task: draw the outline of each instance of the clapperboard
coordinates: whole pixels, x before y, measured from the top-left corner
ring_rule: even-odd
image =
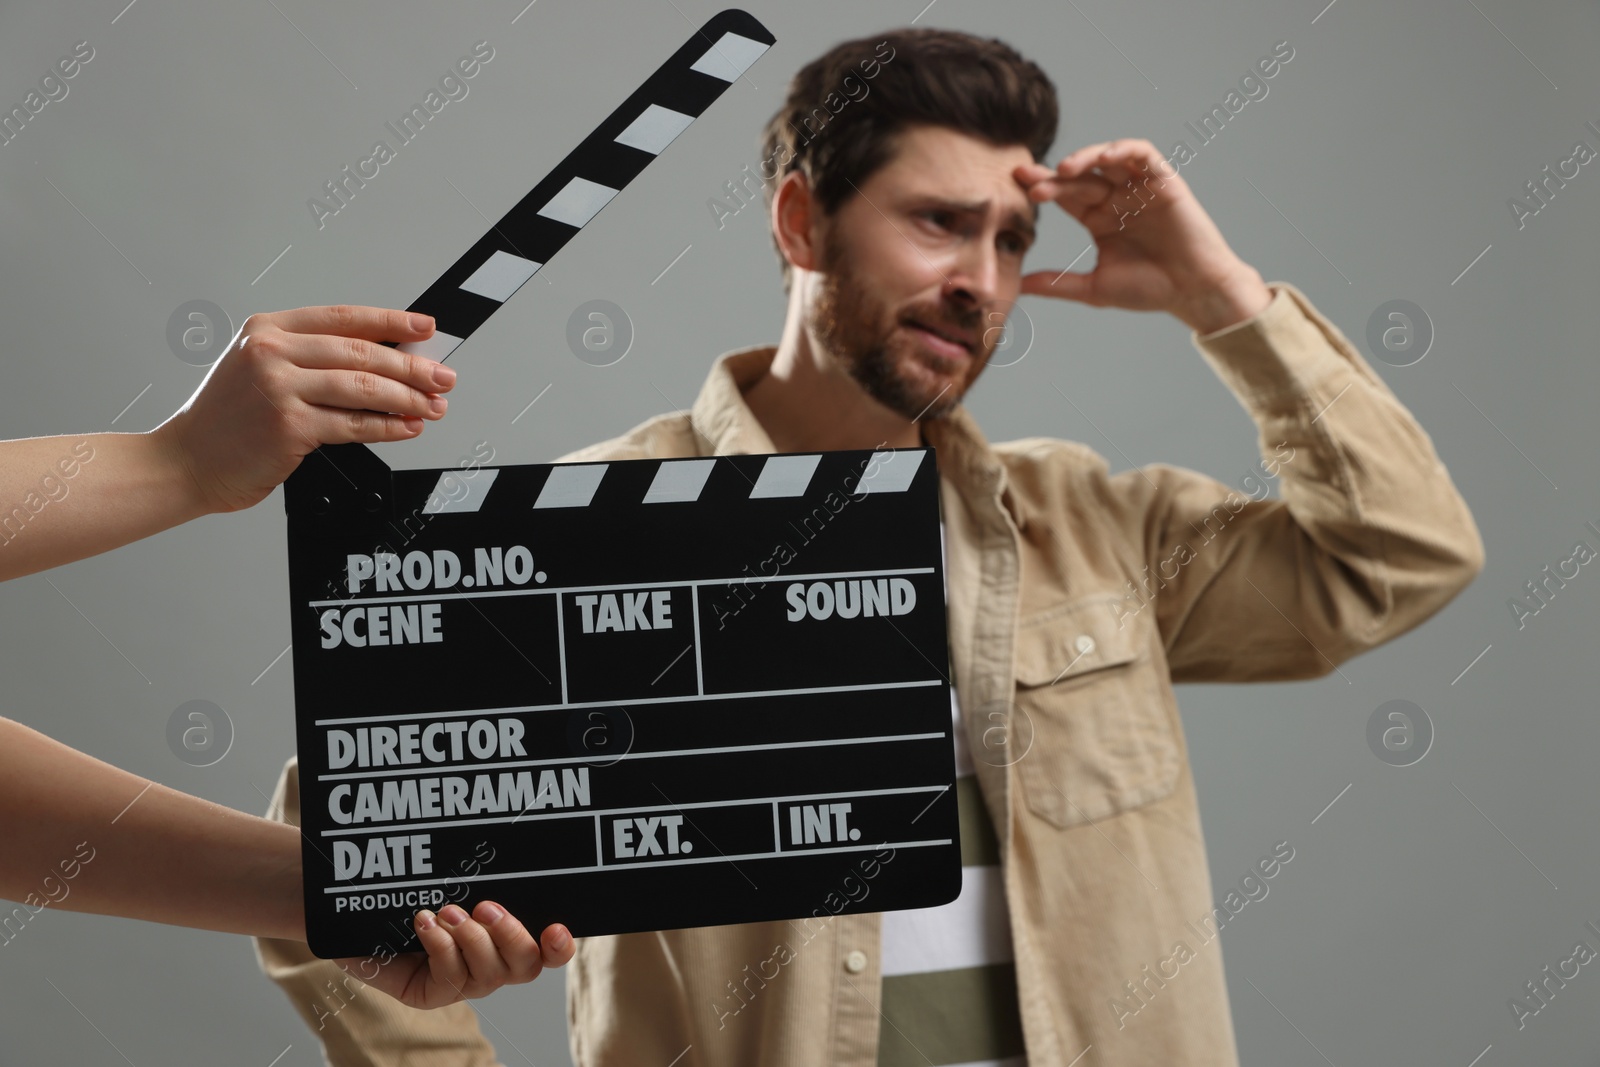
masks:
[[[312,950],[325,958],[417,948],[409,923],[416,909],[497,899],[534,931],[560,921],[580,936],[935,906],[956,898],[961,884],[937,472],[931,449],[880,450],[394,471],[360,444],[317,450],[285,484],[307,933]],[[444,358],[772,44],[773,36],[745,11],[726,10],[711,20],[409,309],[435,315],[438,332],[417,349]],[[877,860],[871,894],[855,896],[862,859]]]

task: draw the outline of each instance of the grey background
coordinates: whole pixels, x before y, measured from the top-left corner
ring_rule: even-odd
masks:
[[[1594,396],[1600,162],[1588,165],[1520,232],[1506,202],[1600,122],[1600,12],[1593,4],[1455,0],[1393,5],[1356,3],[977,4],[967,0],[784,4],[749,0],[779,43],[450,361],[462,374],[447,420],[384,455],[395,466],[448,466],[488,439],[499,462],[538,462],[692,401],[713,355],[779,337],[784,305],[763,214],[747,209],[718,229],[705,202],[758,155],[756,137],[794,70],[835,41],[918,20],[1012,41],[1048,70],[1060,90],[1064,117],[1053,158],[1095,140],[1142,135],[1166,150],[1281,39],[1296,56],[1182,173],[1238,253],[1271,280],[1292,280],[1359,346],[1371,311],[1392,298],[1416,301],[1436,324],[1434,349],[1415,367],[1373,365],[1426,427],[1478,519],[1488,550],[1488,570],[1433,622],[1313,683],[1180,689],[1218,899],[1280,839],[1297,854],[1222,935],[1244,1063],[1593,1064],[1600,973],[1591,965],[1519,1033],[1507,1001],[1600,921],[1593,773],[1600,735],[1593,704],[1600,581],[1590,566],[1519,632],[1506,601],[1600,522]],[[0,4],[0,102],[10,107],[80,39],[97,55],[0,155],[0,319],[5,325],[0,437],[151,428],[182,403],[204,375],[167,350],[167,316],[186,300],[212,299],[239,323],[251,312],[339,302],[404,306],[554,163],[718,6],[694,1],[324,5],[292,0],[224,7],[183,0],[90,5]],[[293,737],[283,512],[277,493],[253,511],[203,520],[0,590],[0,711],[131,771],[240,809],[261,812]],[[0,950],[0,1063],[316,1065],[317,1043],[255,966],[247,939],[47,910]],[[1169,460],[1237,484],[1256,460],[1254,427],[1172,318],[1022,298],[1038,336],[1026,360],[988,373],[969,400],[991,440],[1041,434],[1086,441],[1118,468]],[[495,59],[320,232],[305,203],[483,38]],[[562,972],[478,1003],[507,1064],[566,1064]],[[574,359],[563,339],[569,311],[599,297],[626,308],[637,334],[627,358],[604,369]],[[1414,767],[1385,765],[1365,745],[1367,717],[1390,699],[1414,700],[1433,718],[1434,749]],[[174,708],[196,698],[216,702],[234,721],[233,750],[213,767],[189,767],[168,749],[164,728]],[[1088,243],[1077,224],[1050,207],[1028,268],[1065,267]],[[1112,1046],[1082,1062],[1118,1063]]]

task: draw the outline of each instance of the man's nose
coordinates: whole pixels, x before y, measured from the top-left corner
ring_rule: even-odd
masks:
[[[945,297],[979,308],[993,304],[998,297],[999,271],[998,254],[986,239],[963,242],[952,263],[945,288]]]

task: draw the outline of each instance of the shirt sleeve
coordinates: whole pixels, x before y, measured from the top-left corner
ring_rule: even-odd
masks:
[[[1422,427],[1338,329],[1293,284],[1274,282],[1272,302],[1254,317],[1208,334],[1191,333],[1191,341],[1257,424],[1261,467],[1237,487],[1180,467],[1156,464],[1112,475],[1113,495],[1147,566],[1120,612],[1154,611],[1174,682],[1288,680],[1325,676],[1350,657],[1402,634],[1438,612],[1483,569],[1484,548],[1474,520]],[[1267,495],[1275,476],[1281,497]]]
[[[466,1001],[431,1010],[412,1008],[346,974],[336,963],[313,956],[307,944],[287,940],[254,938],[257,957],[264,972],[283,992],[322,1045],[328,1067],[500,1067],[493,1047],[480,1031],[474,1010]],[[297,759],[290,759],[280,777],[268,817],[300,826]]]

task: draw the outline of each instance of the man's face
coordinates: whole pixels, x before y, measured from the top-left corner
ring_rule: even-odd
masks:
[[[1003,338],[1002,328],[1019,291],[1023,256],[1032,243],[1035,208],[1011,172],[1019,164],[1033,162],[1029,150],[1019,145],[997,147],[948,128],[916,126],[901,134],[893,160],[873,173],[831,218],[824,218],[818,282],[807,323],[818,341],[874,399],[908,419],[941,417],[963,397]]]

